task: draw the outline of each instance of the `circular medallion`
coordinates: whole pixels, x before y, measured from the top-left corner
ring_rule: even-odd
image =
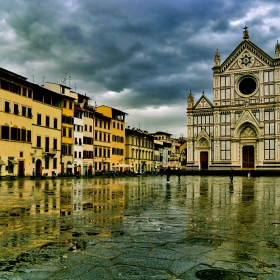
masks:
[[[254,57],[252,57],[249,53],[245,53],[243,54],[242,54],[238,60],[238,63],[241,68],[245,68],[250,67],[254,64]]]

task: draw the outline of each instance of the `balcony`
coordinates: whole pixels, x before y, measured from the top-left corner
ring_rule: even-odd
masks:
[[[57,153],[57,149],[54,149],[46,147],[42,149],[42,154],[43,156],[47,156],[54,157]]]

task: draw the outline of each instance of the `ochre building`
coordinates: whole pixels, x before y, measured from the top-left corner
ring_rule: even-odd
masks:
[[[188,97],[187,108],[187,169],[214,169],[225,170],[230,168],[248,170],[280,170],[280,45],[277,40],[275,47],[275,58],[271,57],[252,42],[250,41],[248,28],[244,27],[243,40],[221,64],[219,50],[215,52],[213,72],[213,99],[212,103],[204,94],[195,102],[191,91]]]

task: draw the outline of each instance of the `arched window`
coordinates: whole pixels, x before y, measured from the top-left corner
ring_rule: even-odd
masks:
[[[11,128],[11,140],[18,141],[20,141],[20,129],[15,126]]]

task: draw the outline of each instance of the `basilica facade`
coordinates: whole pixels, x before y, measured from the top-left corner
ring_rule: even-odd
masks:
[[[213,101],[209,100],[204,93],[195,103],[192,92],[189,93],[187,103],[187,170],[207,169],[212,170],[224,170],[232,168],[236,170],[280,170],[280,42],[275,44],[275,58],[271,57],[252,42],[250,41],[248,28],[244,27],[243,39],[225,61],[221,63],[218,49],[214,55],[213,80]]]

